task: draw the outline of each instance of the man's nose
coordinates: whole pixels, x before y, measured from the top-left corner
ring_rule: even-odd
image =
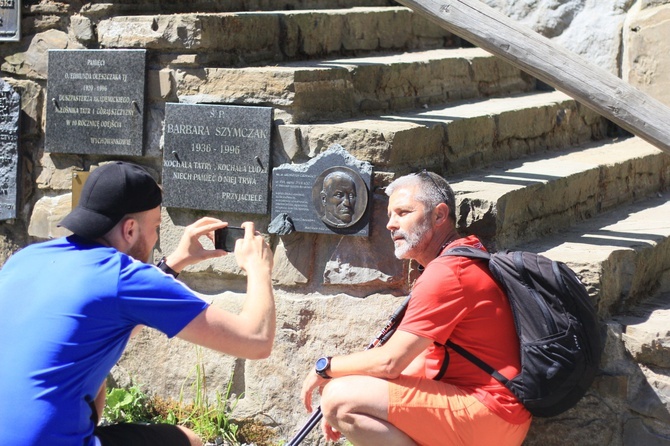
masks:
[[[399,227],[397,223],[396,217],[394,215],[390,215],[392,216],[389,216],[389,220],[386,226],[387,229],[390,230],[398,229]]]

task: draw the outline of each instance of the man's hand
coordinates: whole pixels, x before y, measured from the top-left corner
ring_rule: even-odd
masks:
[[[214,230],[228,226],[226,222],[210,217],[203,217],[185,228],[184,232],[175,251],[166,258],[167,265],[175,271],[179,272],[185,267],[210,258],[220,257],[226,255],[225,251],[215,249],[211,250],[205,249],[200,242],[200,237],[205,236],[214,242]]]
[[[327,441],[331,441],[334,442],[339,440],[342,434],[334,428],[327,422],[324,417],[322,420],[321,426],[323,434]]]
[[[314,390],[318,388],[320,393],[325,385],[329,381],[320,376],[313,370],[307,375],[304,381],[301,392],[301,398],[305,407],[308,412],[312,412],[312,397]]]
[[[245,234],[243,238],[236,240],[234,255],[239,266],[248,273],[258,269],[262,270],[262,272],[270,274],[273,266],[273,254],[269,246],[261,235],[255,230],[255,226],[253,222],[245,222],[240,226],[245,229]]]
[[[312,369],[304,381],[301,392],[301,397],[304,405],[308,412],[313,412],[312,403],[312,398],[314,390],[318,388],[320,395],[324,387],[330,380],[327,380],[320,376]],[[321,427],[323,434],[327,441],[336,441],[340,439],[341,433],[335,429],[323,418],[321,423]]]
[[[190,322],[177,336],[188,341],[241,358],[254,359],[267,358],[271,353],[276,330],[276,315],[271,275],[273,263],[273,253],[261,234],[256,232],[254,222],[246,222],[241,225],[245,230],[244,238],[236,240],[234,252],[238,265],[247,272],[247,292],[242,308],[237,315],[211,305]],[[203,225],[209,230],[227,226],[224,222]],[[224,250],[215,250],[216,255],[226,255]],[[193,233],[199,234],[199,230]]]

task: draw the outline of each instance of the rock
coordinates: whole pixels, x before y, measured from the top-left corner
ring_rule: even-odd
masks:
[[[71,41],[66,33],[54,29],[37,34],[27,39],[28,45],[27,49],[23,52],[13,54],[6,57],[4,62],[1,70],[18,75],[41,80],[47,79],[47,72],[48,50],[55,49],[84,49],[83,45]]]
[[[64,228],[57,227],[57,225],[71,210],[71,194],[66,194],[56,197],[43,197],[35,204],[28,231],[30,236],[46,239],[69,235],[70,231]]]
[[[670,70],[670,61],[667,56],[670,52],[670,4],[648,9],[634,11],[627,21],[624,31],[624,52],[622,60],[622,78],[639,89],[666,104],[670,106],[670,77],[666,75]]]

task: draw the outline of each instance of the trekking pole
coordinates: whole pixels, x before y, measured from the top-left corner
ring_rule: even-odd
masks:
[[[411,296],[407,296],[407,297],[391,316],[383,328],[364,350],[366,350],[377,347],[382,345],[390,338],[397,328],[404,315]],[[310,418],[290,441],[285,446],[298,446],[311,431],[320,422],[322,415],[320,405],[312,414]]]

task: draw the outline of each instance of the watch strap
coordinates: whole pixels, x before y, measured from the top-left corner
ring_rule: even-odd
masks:
[[[320,358],[317,362],[323,359],[327,360],[326,361],[326,367],[322,368],[315,367],[315,372],[320,376],[325,379],[331,379],[332,377],[328,375],[327,371],[330,370],[331,362],[332,357],[328,356],[330,357],[324,357]]]
[[[175,271],[170,267],[167,265],[165,256],[163,256],[156,266],[161,270],[167,274],[169,274],[176,278],[179,274],[179,273]]]

